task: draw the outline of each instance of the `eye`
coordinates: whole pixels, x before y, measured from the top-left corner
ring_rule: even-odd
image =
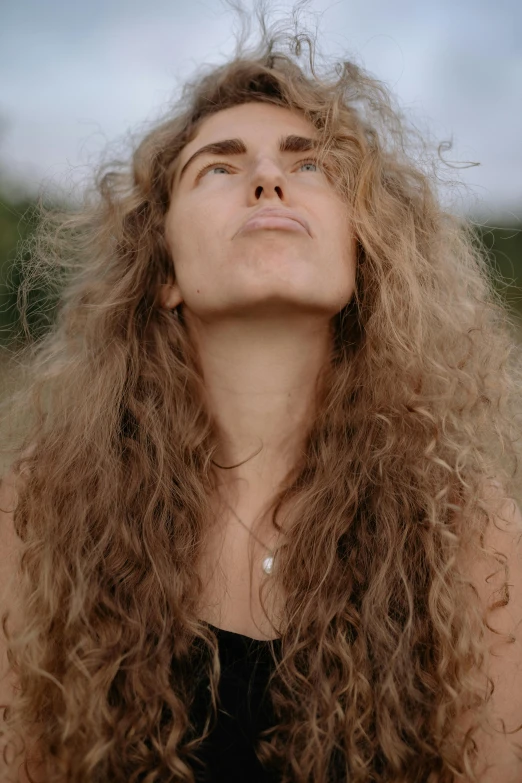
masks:
[[[312,158],[308,158],[305,160],[301,160],[298,164],[298,170],[303,169],[306,165],[308,168],[304,170],[314,173],[319,170],[319,165],[316,160]]]
[[[308,160],[301,161],[299,164],[299,168],[301,168],[304,166],[315,166],[316,170],[319,170],[318,166],[317,161],[316,161],[312,159],[306,159]]]
[[[305,160],[301,160],[297,165],[297,171],[302,172],[306,174],[319,174],[328,176],[328,170],[324,163],[317,160],[317,158],[308,158]]]
[[[220,162],[209,164],[200,169],[197,175],[198,180],[202,176],[207,172],[216,169],[223,169],[230,172],[230,167],[227,163]]]

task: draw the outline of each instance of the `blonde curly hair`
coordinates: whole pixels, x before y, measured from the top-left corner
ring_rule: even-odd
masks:
[[[30,286],[43,284],[60,293],[56,321],[15,355],[24,379],[3,403],[1,425],[6,434],[14,418],[24,423],[12,470],[22,476],[14,519],[22,627],[9,627],[9,611],[1,618],[19,688],[5,716],[4,736],[23,736],[30,725],[44,753],[47,782],[195,781],[191,762],[215,719],[220,668],[215,634],[195,614],[202,585],[197,569],[215,481],[216,426],[204,403],[203,382],[183,320],[158,306],[158,290],[174,273],[163,233],[172,176],[181,151],[210,114],[251,100],[298,110],[317,129],[354,229],[358,249],[355,297],[334,319],[332,353],[303,455],[273,502],[273,523],[286,529],[276,574],[287,598],[279,652],[269,644],[274,663],[269,692],[278,723],[257,744],[258,757],[286,783],[325,782],[339,764],[351,783],[444,783],[463,771],[473,780],[474,738],[488,703],[477,678],[486,650],[485,619],[475,591],[460,567],[464,551],[490,557],[492,571],[502,563],[484,548],[484,532],[493,519],[486,488],[494,477],[513,498],[519,481],[521,357],[512,317],[496,292],[487,256],[468,223],[442,209],[433,174],[413,151],[418,140],[383,85],[350,60],[317,67],[316,42],[307,30],[267,24],[262,13],[259,43],[248,48],[244,34],[229,62],[197,72],[170,114],[139,143],[129,163],[115,163],[99,173],[94,191],[74,211],[42,213],[20,296],[24,315]],[[205,676],[211,687],[211,707],[202,732],[190,720],[195,684]],[[474,720],[467,734],[456,732],[457,718],[472,707]],[[195,655],[197,642],[210,654],[205,659]]]

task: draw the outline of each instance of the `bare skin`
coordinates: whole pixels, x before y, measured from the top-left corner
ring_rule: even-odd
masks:
[[[165,308],[181,307],[191,338],[197,347],[211,411],[222,435],[216,463],[226,467],[247,460],[243,465],[222,472],[221,494],[248,528],[269,547],[277,535],[262,514],[303,445],[310,424],[317,378],[330,354],[332,317],[352,298],[355,285],[355,246],[345,207],[323,169],[313,161],[314,151],[280,151],[280,137],[297,136],[316,139],[316,129],[301,115],[278,106],[250,103],[220,111],[203,122],[196,137],[182,151],[173,184],[171,204],[166,221],[166,237],[172,253],[174,280],[160,289],[161,302]],[[250,609],[248,550],[252,537],[225,506],[217,532],[208,540],[208,564],[213,563],[223,594],[202,617],[216,625],[259,638],[256,578],[253,587],[253,614]],[[306,223],[264,221],[244,227],[247,220],[265,206],[288,210]],[[184,168],[194,153],[207,144],[233,138],[242,140],[247,152],[198,155]],[[256,544],[254,571],[262,573],[263,547]],[[209,584],[208,595],[216,596],[216,575]]]

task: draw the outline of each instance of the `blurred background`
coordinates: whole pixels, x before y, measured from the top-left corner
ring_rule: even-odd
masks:
[[[24,272],[22,244],[34,229],[34,205],[40,197],[60,203],[75,202],[102,159],[127,157],[133,139],[139,138],[179,95],[182,85],[202,63],[219,64],[233,52],[238,21],[230,6],[220,0],[87,0],[2,0],[0,7],[0,329],[0,357],[8,357],[17,325],[16,293]],[[522,40],[522,4],[517,0],[436,0],[370,0],[312,0],[303,6],[302,19],[319,34],[320,51],[338,59],[350,57],[387,84],[410,120],[434,146],[446,142],[439,184],[440,196],[447,208],[469,218],[490,252],[490,262],[502,276],[501,295],[507,301],[522,336]],[[292,3],[269,3],[274,19],[288,14]],[[30,318],[39,319],[37,291]],[[0,364],[4,379],[9,369],[6,358]],[[251,8],[253,3],[243,0],[243,8]]]

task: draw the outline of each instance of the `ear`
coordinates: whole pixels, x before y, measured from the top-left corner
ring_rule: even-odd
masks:
[[[179,287],[176,283],[160,284],[159,291],[159,298],[160,306],[164,309],[171,310],[177,307],[183,300]]]

